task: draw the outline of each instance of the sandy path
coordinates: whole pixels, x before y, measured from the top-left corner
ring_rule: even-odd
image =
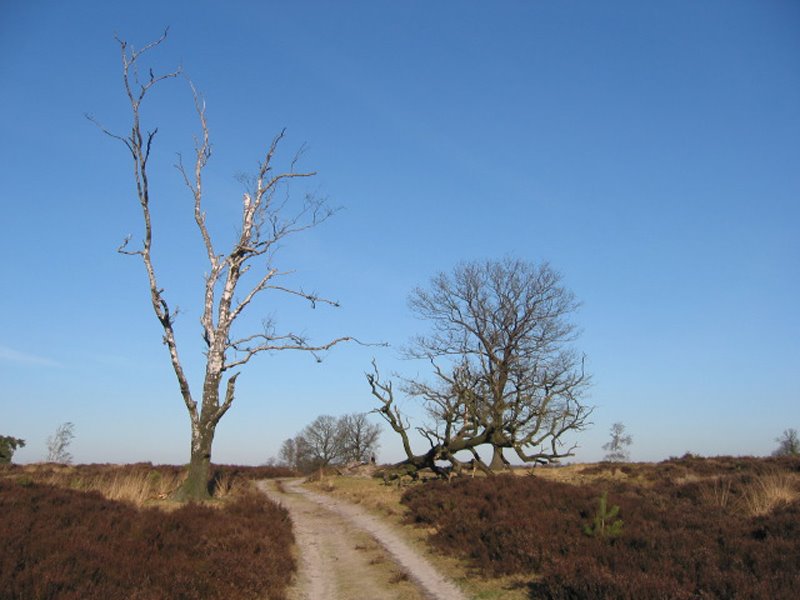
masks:
[[[466,600],[466,596],[451,582],[442,577],[433,567],[385,524],[359,507],[344,501],[311,492],[301,487],[300,480],[284,480],[278,483],[272,480],[259,481],[259,487],[273,500],[283,505],[290,512],[300,556],[300,562],[297,580],[290,593],[292,600],[387,600],[423,598],[434,600]]]

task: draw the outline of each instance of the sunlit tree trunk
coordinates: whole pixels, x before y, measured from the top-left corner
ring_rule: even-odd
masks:
[[[493,446],[493,452],[491,461],[489,466],[492,471],[500,471],[505,469],[509,466],[503,455],[503,449],[497,446]]]

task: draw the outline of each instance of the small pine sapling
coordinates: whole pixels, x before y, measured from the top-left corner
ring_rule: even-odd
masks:
[[[619,512],[619,506],[613,505],[609,510],[607,500],[608,493],[604,492],[599,499],[599,505],[592,524],[584,525],[584,533],[589,536],[600,538],[612,538],[617,537],[622,534],[623,521],[616,518]]]

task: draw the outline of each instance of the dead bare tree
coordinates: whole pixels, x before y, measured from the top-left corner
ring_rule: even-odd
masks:
[[[338,307],[336,302],[282,283],[288,272],[273,265],[278,244],[289,237],[319,225],[333,214],[324,201],[309,195],[294,213],[287,212],[288,185],[292,180],[311,177],[316,173],[296,170],[298,154],[285,171],[276,171],[272,161],[284,136],[283,130],[270,143],[248,190],[242,197],[239,233],[226,254],[219,253],[207,226],[203,203],[203,173],[212,153],[204,100],[189,81],[200,126],[200,135],[196,138],[193,165],[188,169],[180,159],[176,166],[193,198],[194,217],[209,265],[202,291],[203,308],[200,320],[206,348],[206,365],[199,408],[182,366],[174,326],[177,311],[167,301],[164,288],[159,285],[152,259],[153,231],[151,220],[151,190],[148,177],[148,166],[157,129],[144,131],[140,122],[141,106],[149,92],[159,83],[180,76],[181,69],[158,75],[148,68],[145,77],[140,77],[140,65],[143,55],[162,44],[167,36],[166,30],[162,37],[137,50],[119,37],[124,86],[132,111],[131,131],[127,137],[114,134],[89,117],[104,133],[126,145],[133,161],[135,186],[143,217],[144,237],[140,249],[129,250],[130,235],[119,249],[120,253],[141,257],[147,274],[152,308],[163,330],[163,337],[191,424],[191,455],[186,481],[176,494],[177,499],[207,499],[212,445],[217,424],[234,402],[236,382],[242,367],[258,354],[270,351],[295,350],[317,353],[354,338],[339,337],[322,344],[312,345],[305,336],[290,332],[278,333],[273,321],[264,321],[263,331],[242,335],[234,332],[234,324],[256,297],[265,292],[285,294],[303,299],[315,306],[322,303]],[[241,279],[254,267],[254,272],[247,281]]]
[[[573,294],[561,285],[560,275],[548,266],[509,259],[458,265],[451,274],[442,273],[432,279],[429,289],[416,288],[409,299],[412,311],[432,324],[431,334],[414,338],[407,352],[409,357],[428,360],[433,369],[434,383],[413,379],[401,380],[402,392],[423,402],[432,423],[415,428],[429,443],[430,449],[422,455],[413,453],[408,435],[409,426],[397,409],[391,382],[381,382],[377,369],[366,375],[373,394],[381,404],[376,410],[401,437],[407,457],[403,464],[438,471],[436,461],[449,461],[456,471],[464,464],[455,454],[467,452],[473,465],[492,472],[509,464],[502,451],[509,448],[525,463],[545,463],[574,454],[575,446],[562,447],[562,435],[584,428],[592,409],[582,401],[589,379],[584,370],[584,361],[571,347],[577,331],[567,318],[578,308]],[[492,460],[487,466],[479,452],[480,447],[492,448]]]

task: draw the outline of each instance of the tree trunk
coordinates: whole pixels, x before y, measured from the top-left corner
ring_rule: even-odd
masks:
[[[206,423],[192,431],[191,458],[187,471],[187,477],[181,486],[175,493],[173,499],[180,501],[203,501],[211,498],[211,451],[215,427],[213,423]]]
[[[494,445],[492,459],[490,465],[490,469],[493,471],[500,471],[506,469],[507,465],[509,464],[506,460],[503,455],[503,448]]]

